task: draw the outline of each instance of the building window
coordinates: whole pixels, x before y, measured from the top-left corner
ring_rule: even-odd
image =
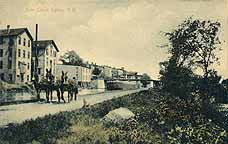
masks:
[[[38,68],[38,73],[40,76],[41,72],[41,68]]]
[[[26,39],[24,38],[23,42],[23,46],[26,46]]]
[[[18,43],[20,46],[21,42],[21,37],[19,37]]]
[[[24,73],[23,75],[21,72],[20,77],[21,82],[24,82]]]
[[[30,40],[28,40],[28,47],[30,47]]]
[[[0,57],[3,57],[3,49],[0,49]]]
[[[30,59],[30,52],[28,50],[28,59]]]
[[[0,69],[3,69],[3,61],[0,61]]]
[[[55,69],[55,65],[56,63],[54,59],[53,66]]]
[[[46,60],[46,66],[48,66],[48,57]]]
[[[5,80],[4,77],[4,73],[3,73],[1,74],[0,75],[0,79],[4,81]]]
[[[18,57],[21,57],[21,51],[22,50],[18,49]]]
[[[0,44],[3,44],[4,42],[3,37],[0,37]]]
[[[48,47],[46,50],[46,54],[48,57]]]
[[[53,56],[56,57],[57,53],[56,55],[56,51],[53,51]]]
[[[27,81],[31,80],[29,79],[29,75],[27,75]]]
[[[8,62],[8,69],[11,69],[12,67],[12,60],[9,59]]]
[[[50,67],[52,70],[52,60],[50,60]]]
[[[30,68],[30,64],[28,62],[27,67],[28,71]]]
[[[27,57],[26,56],[26,53],[24,49],[23,51],[23,58]]]
[[[9,57],[12,57],[12,48],[9,48]]]
[[[9,76],[9,81],[12,82],[13,81],[13,77],[12,74],[7,75]]]
[[[13,46],[14,45],[14,41],[12,37],[9,38],[9,44],[8,42],[9,46]]]
[[[20,68],[20,63],[22,62],[18,61],[18,68]]]

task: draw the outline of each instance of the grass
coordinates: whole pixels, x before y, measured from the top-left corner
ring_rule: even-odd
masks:
[[[78,144],[87,144],[96,143],[100,144],[104,143],[104,144],[108,141],[109,137],[109,131],[108,129],[104,127],[103,123],[98,120],[91,117],[91,116],[86,115],[84,116],[80,116],[78,117],[78,121],[73,124],[69,129],[69,132],[70,134],[57,140],[56,143],[61,144],[77,143]]]

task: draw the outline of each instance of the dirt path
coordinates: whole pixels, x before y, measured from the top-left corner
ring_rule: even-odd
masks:
[[[42,117],[48,114],[54,114],[63,111],[70,111],[72,110],[81,108],[83,105],[83,99],[85,99],[87,103],[92,104],[100,103],[100,102],[111,99],[115,97],[119,97],[140,91],[141,90],[131,90],[127,91],[118,91],[108,92],[97,94],[86,95],[79,97],[77,101],[73,101],[69,103],[63,103],[59,104],[55,103],[41,103],[41,102],[22,104],[14,105],[0,106],[0,127],[5,126],[10,123],[20,123],[26,120],[30,119],[34,119],[38,117]]]

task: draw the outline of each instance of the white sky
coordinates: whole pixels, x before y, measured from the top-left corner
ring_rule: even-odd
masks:
[[[75,50],[83,59],[103,65],[103,64],[118,67],[124,67],[129,70],[148,73],[154,78],[158,78],[159,66],[159,62],[164,61],[167,57],[166,49],[158,47],[168,42],[164,39],[163,32],[167,32],[173,29],[182,21],[191,16],[195,18],[217,20],[222,22],[221,39],[227,41],[223,43],[223,51],[219,54],[221,58],[221,64],[216,68],[222,76],[228,77],[228,52],[227,47],[228,33],[228,0],[139,0],[0,0],[0,28],[5,28],[8,23],[12,28],[21,27],[28,27],[34,36],[35,30],[35,24],[39,23],[39,39],[54,39],[60,49],[62,54],[67,50]]]

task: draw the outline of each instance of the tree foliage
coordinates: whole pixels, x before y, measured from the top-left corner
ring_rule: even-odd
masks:
[[[221,25],[219,22],[215,22],[200,20],[194,20],[191,18],[188,19],[178,26],[178,28],[171,32],[166,34],[167,37],[170,42],[170,47],[169,51],[171,55],[171,59],[176,63],[177,67],[184,67],[191,68],[198,67],[202,69],[204,73],[204,76],[207,77],[209,73],[209,68],[214,62],[218,61],[218,57],[216,57],[216,53],[215,53],[218,48],[218,45],[221,43],[219,39],[218,34]]]
[[[76,52],[72,50],[73,51],[67,51],[64,55],[60,56],[60,62],[61,60],[63,64],[68,65],[82,66],[86,65],[83,63],[83,60]]]
[[[189,18],[181,24],[174,30],[166,34],[170,43],[169,52],[171,56],[168,61],[160,63],[161,68],[160,72],[161,76],[161,80],[163,84],[163,90],[167,91],[173,95],[181,97],[185,97],[191,96],[193,92],[200,91],[202,95],[207,95],[209,94],[204,92],[209,89],[210,83],[210,77],[215,77],[217,74],[210,66],[219,61],[217,55],[216,57],[216,52],[220,43],[221,43],[218,37],[218,34],[220,26],[220,22],[214,22],[201,20]],[[197,75],[193,72],[201,70],[204,73],[201,75]]]
[[[96,66],[92,72],[92,74],[97,75],[95,76],[99,76],[101,74],[101,70],[98,68]]]
[[[150,82],[148,81],[145,80],[150,80],[151,79],[149,75],[145,73],[144,73],[141,78],[141,82],[145,88]]]

